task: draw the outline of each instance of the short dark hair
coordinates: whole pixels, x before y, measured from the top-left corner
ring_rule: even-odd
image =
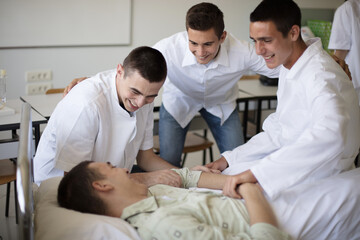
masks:
[[[273,21],[276,26],[277,30],[282,33],[285,38],[291,29],[293,25],[297,25],[301,28],[301,13],[300,9],[296,3],[292,0],[263,0],[255,9],[250,15],[250,22],[265,21]]]
[[[69,209],[85,213],[89,213],[102,215],[106,215],[106,206],[104,202],[99,198],[92,186],[93,181],[104,179],[105,177],[96,170],[88,167],[92,161],[83,161],[77,165],[64,176],[61,181],[58,188],[58,192],[57,199],[60,206]]]
[[[210,3],[202,2],[204,3],[197,4],[191,7],[188,11],[186,17],[186,29],[190,28],[195,30],[202,31],[206,31],[212,28],[214,28],[216,36],[220,39],[225,27],[223,18],[223,14],[221,10],[214,4]]]
[[[167,68],[165,59],[160,51],[150,47],[144,46],[133,49],[125,59],[123,63],[124,71],[124,77],[128,76],[135,72],[137,72],[144,78],[150,82],[161,82],[165,80],[167,75]]]

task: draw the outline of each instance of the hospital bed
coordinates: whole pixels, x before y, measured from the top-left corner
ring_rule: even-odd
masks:
[[[21,111],[20,133],[19,144],[19,148],[17,162],[16,180],[17,188],[17,202],[19,222],[18,228],[19,240],[30,240],[34,239],[33,214],[32,176],[31,166],[32,160],[32,146],[33,140],[31,114],[31,107],[28,103],[23,103]]]
[[[125,239],[136,240],[140,239],[135,230],[126,222],[118,218],[82,213],[60,208],[57,203],[57,187],[61,179],[60,177],[52,178],[42,182],[39,188],[32,185],[31,166],[32,157],[31,153],[32,133],[29,106],[25,106],[22,115],[20,142],[17,176],[20,220],[19,228],[20,239],[53,240],[62,239]],[[324,179],[316,183],[303,184],[291,188],[285,191],[280,198],[270,202],[276,214],[280,227],[289,233],[295,239],[320,239],[332,240],[345,239],[350,240],[360,239],[360,190],[359,186],[360,180],[360,167],[330,178]],[[34,199],[32,195],[32,187],[34,191]],[[35,207],[33,213],[33,202]]]

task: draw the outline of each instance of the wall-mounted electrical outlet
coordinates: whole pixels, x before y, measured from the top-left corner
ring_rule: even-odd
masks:
[[[52,80],[52,71],[50,70],[37,70],[35,71],[27,71],[25,74],[26,83],[27,82],[31,82],[44,81],[48,81]]]
[[[45,94],[45,93],[48,89],[52,88],[52,83],[47,83],[43,82],[45,83],[41,83],[27,84],[26,88],[27,87],[26,91],[27,95],[34,95]]]

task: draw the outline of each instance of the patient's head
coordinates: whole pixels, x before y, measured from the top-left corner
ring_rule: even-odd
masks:
[[[101,162],[85,161],[80,163],[67,173],[60,182],[58,190],[58,201],[60,206],[63,207],[81,212],[120,217],[122,210],[129,205],[130,205],[137,201],[147,197],[147,189],[146,185],[133,180],[129,176],[129,171],[124,168],[116,168],[109,163]]]
[[[93,162],[89,161],[84,161],[76,166],[64,176],[59,185],[58,190],[58,195],[57,197],[59,205],[68,209],[74,210],[86,213],[91,213],[105,215],[106,211],[106,207],[103,201],[99,197],[93,189],[92,184],[94,181],[104,179],[104,176],[99,173],[96,169],[89,168],[89,165]]]

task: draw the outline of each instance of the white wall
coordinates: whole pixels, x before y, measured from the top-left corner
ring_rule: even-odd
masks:
[[[65,87],[74,77],[86,76],[94,74],[100,71],[115,68],[117,63],[121,63],[130,50],[138,46],[145,45],[152,45],[161,39],[179,31],[185,30],[185,14],[189,7],[201,1],[191,0],[184,1],[178,0],[132,0],[132,44],[128,46],[110,47],[85,47],[51,48],[6,49],[0,50],[0,68],[6,69],[8,73],[8,98],[17,98],[25,93],[26,82],[25,81],[25,72],[31,70],[51,69],[53,72],[53,87]],[[224,13],[226,30],[230,32],[240,39],[248,40],[249,14],[261,0],[215,0],[211,1],[216,4]],[[297,0],[300,7],[308,7],[317,8],[322,7],[331,8],[335,8],[341,4],[344,0]],[[99,12],[99,18],[104,13]]]

